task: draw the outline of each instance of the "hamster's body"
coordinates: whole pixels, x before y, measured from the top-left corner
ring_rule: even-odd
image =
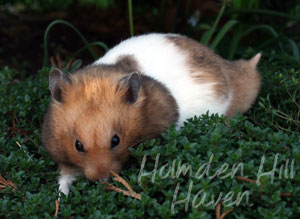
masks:
[[[205,114],[209,108],[211,113],[225,114],[230,102],[230,94],[224,94],[228,97],[220,96],[217,99],[215,96],[214,87],[218,82],[211,81],[203,83],[198,82],[193,78],[193,74],[199,76],[208,74],[201,69],[195,70],[189,62],[189,56],[188,52],[179,47],[173,39],[182,38],[177,35],[149,34],[151,35],[142,35],[125,41],[109,51],[104,57],[95,62],[95,64],[115,64],[120,56],[132,55],[137,63],[139,72],[148,76],[160,82],[167,87],[170,92],[175,99],[178,107],[179,115],[178,124],[182,125],[185,120],[196,115]],[[210,50],[204,52],[212,53]],[[203,47],[202,49],[207,49]]]
[[[95,63],[64,79],[63,74],[57,70],[50,75],[50,88],[52,96],[52,102],[44,122],[42,139],[45,146],[54,160],[60,165],[61,175],[60,182],[60,190],[67,195],[69,185],[74,179],[73,175],[82,171],[90,180],[98,180],[109,177],[109,170],[119,171],[129,155],[128,148],[135,145],[145,139],[156,137],[172,123],[177,123],[178,128],[188,118],[208,112],[233,116],[239,111],[244,112],[250,108],[258,93],[260,84],[260,77],[256,69],[260,54],[248,61],[244,60],[230,62],[223,59],[206,47],[184,36],[173,34],[149,34],[131,38],[124,41],[107,52],[105,56],[99,59]],[[79,150],[80,145],[84,147],[83,151]],[[114,146],[117,141],[117,147]]]

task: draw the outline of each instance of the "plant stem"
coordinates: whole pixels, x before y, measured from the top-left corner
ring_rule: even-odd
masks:
[[[243,14],[247,13],[254,14],[261,14],[275,16],[285,18],[290,20],[294,20],[299,21],[300,19],[299,17],[289,15],[289,14],[284,13],[271,10],[263,9],[231,9],[225,12],[227,13],[224,14],[232,14],[239,13]]]
[[[177,0],[176,3],[176,12],[174,20],[173,31],[174,32],[176,32],[177,22],[179,14],[180,4],[181,4],[181,0]]]
[[[134,36],[134,32],[133,19],[132,4],[132,0],[128,0],[128,4],[129,16],[130,33],[131,36]]]
[[[52,22],[47,26],[47,27],[44,34],[44,51],[43,66],[47,66],[48,64],[48,48],[47,41],[49,33],[49,32],[54,25],[59,24],[64,24],[74,30],[84,43],[86,45],[88,45],[88,41],[86,39],[81,33],[78,29],[68,22],[63,20],[56,20]],[[88,49],[90,53],[93,57],[95,59],[97,59],[97,56],[91,48],[92,47],[88,47]]]
[[[222,7],[219,13],[218,14],[218,15],[212,28],[209,32],[207,37],[206,38],[203,43],[206,45],[208,45],[209,42],[217,26],[217,25],[219,22],[223,14],[226,7],[227,1],[228,0],[224,0],[222,6]]]
[[[96,42],[89,43],[83,47],[81,48],[71,55],[71,59],[72,58],[76,56],[83,51],[91,46],[98,46],[102,48],[106,51],[108,51],[108,47],[105,43],[96,41]]]
[[[233,58],[237,48],[239,41],[241,37],[242,31],[242,26],[243,25],[239,24],[236,29],[234,33],[234,35],[231,41],[231,43],[229,52],[228,59],[232,59]]]

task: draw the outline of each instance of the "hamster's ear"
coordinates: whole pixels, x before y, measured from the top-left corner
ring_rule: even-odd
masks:
[[[253,58],[252,58],[249,60],[250,66],[254,67],[255,69],[257,65],[260,60],[261,56],[261,53],[256,54]]]
[[[131,104],[133,104],[137,101],[141,84],[140,77],[138,73],[139,72],[133,72],[120,79],[119,84],[118,82],[118,87],[121,87],[127,89],[125,96],[125,101]]]
[[[60,102],[62,102],[61,85],[61,84],[64,79],[69,77],[63,73],[60,69],[56,68],[55,68],[51,70],[49,74],[49,87],[51,94],[52,98],[57,101]]]

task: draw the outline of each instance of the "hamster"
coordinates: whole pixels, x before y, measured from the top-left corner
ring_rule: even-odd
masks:
[[[49,81],[49,87],[51,94],[51,103],[44,120],[41,139],[44,146],[54,161],[58,164],[61,175],[59,179],[59,191],[67,195],[69,191],[69,187],[77,175],[83,173],[89,180],[100,181],[109,177],[110,171],[119,172],[130,155],[128,148],[133,147],[145,140],[157,137],[166,130],[169,125],[176,123],[177,127],[182,126],[185,120],[196,115],[206,114],[206,112],[222,114],[232,118],[238,111],[243,113],[247,111],[256,99],[259,91],[261,79],[256,67],[261,57],[260,53],[249,60],[228,61],[215,54],[212,50],[189,38],[176,34],[160,34],[154,33],[134,37],[127,39],[108,51],[104,56],[92,64],[70,75],[64,73],[58,69],[54,69],[50,72]]]

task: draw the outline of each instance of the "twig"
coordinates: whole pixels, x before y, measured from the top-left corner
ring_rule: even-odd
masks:
[[[141,200],[141,195],[135,192],[127,182],[121,177],[116,173],[112,171],[111,170],[111,174],[115,177],[113,177],[113,180],[118,182],[125,186],[128,190],[129,191],[124,190],[120,188],[116,187],[113,185],[109,183],[105,182],[103,184],[107,185],[106,190],[111,190],[120,193],[122,193],[127,196],[135,198],[139,200]]]
[[[257,182],[256,180],[250,179],[244,177],[238,176],[236,176],[237,179],[243,181],[256,184]],[[282,193],[281,192],[280,197],[291,197],[292,195],[292,193],[288,192],[284,193]],[[260,196],[265,195],[267,194],[260,193],[259,192]]]
[[[17,189],[14,183],[8,179],[9,180],[5,180],[0,174],[0,190],[5,190],[7,185],[9,187],[14,191]]]
[[[57,67],[53,56],[50,57],[50,62],[53,67]]]
[[[291,197],[292,195],[293,194],[288,192],[286,193],[282,193],[281,192],[280,197]]]
[[[221,203],[221,202],[217,205],[216,210],[216,219],[220,219]]]
[[[220,219],[222,219],[228,214],[233,211],[233,207],[232,209],[230,209],[226,211],[221,215]]]
[[[118,182],[119,182],[125,186],[130,192],[134,192],[130,185],[121,177],[116,173],[112,171],[109,172],[115,177],[113,179]]]
[[[273,108],[274,111],[277,116],[283,119],[285,119],[295,123],[299,125],[300,125],[300,121],[299,121],[295,119],[291,116],[289,116],[281,111],[277,109]]]
[[[236,176],[237,179],[241,181],[252,183],[257,184],[257,181],[252,179],[250,179],[240,176]]]
[[[27,151],[25,151],[22,147],[22,146],[17,140],[16,143],[20,148],[21,150],[22,148],[22,151],[26,154],[28,158],[30,158],[29,153],[28,155]]]
[[[66,69],[69,70],[70,70],[71,65],[73,61],[73,58],[71,58],[66,65]]]
[[[287,88],[286,89],[286,90],[288,94],[294,103],[298,108],[300,111],[300,106],[297,102],[294,96],[292,95],[291,94]]]
[[[233,211],[233,208],[226,211],[221,214],[221,208],[222,202],[221,202],[217,205],[216,210],[216,219],[224,219],[224,217],[228,214]]]
[[[59,69],[62,69],[63,65],[62,64],[61,58],[59,53],[57,53],[56,56],[57,65]]]
[[[55,212],[54,216],[56,217],[58,215],[59,205],[59,203],[57,199],[55,202]]]
[[[127,196],[132,197],[136,199],[141,200],[141,195],[134,192],[127,191],[120,188],[116,187],[113,185],[109,183],[105,182],[104,184],[108,186],[104,189],[114,191],[120,193],[122,193]]]

